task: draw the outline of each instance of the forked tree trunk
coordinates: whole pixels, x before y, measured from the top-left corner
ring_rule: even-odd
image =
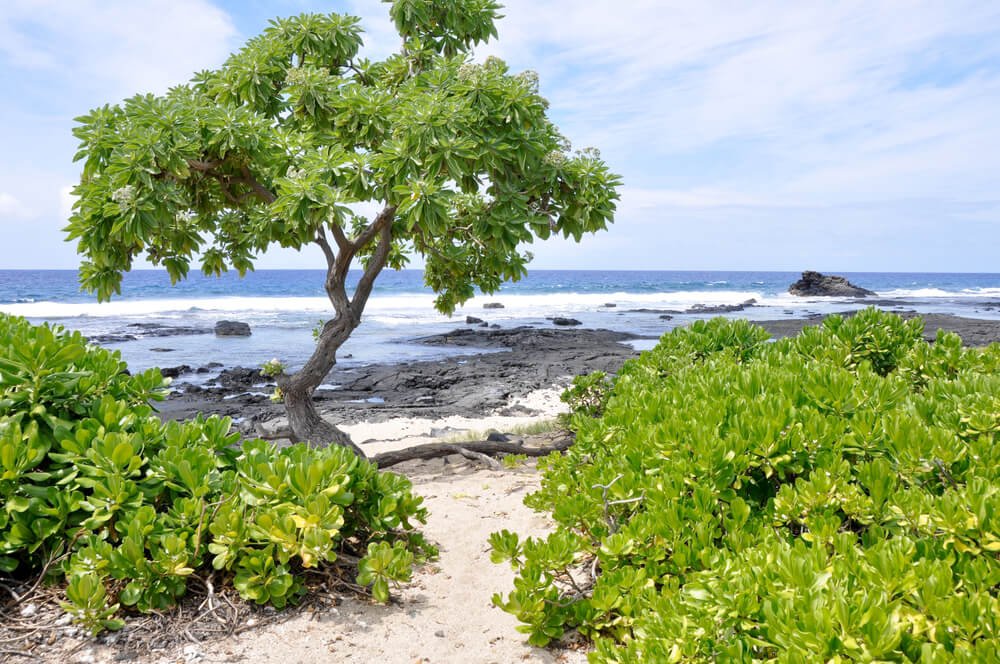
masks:
[[[336,444],[349,447],[362,458],[366,458],[365,454],[358,446],[354,444],[349,435],[321,417],[316,408],[313,401],[313,390],[289,388],[283,391],[285,407],[294,442],[307,442],[314,446],[324,446],[330,444]]]
[[[337,247],[336,253],[321,230],[315,241],[323,249],[328,265],[325,288],[335,312],[335,317],[323,326],[313,353],[302,369],[294,374],[282,374],[277,377],[278,386],[282,392],[293,442],[305,442],[318,447],[336,444],[349,447],[362,458],[367,458],[363,451],[351,441],[350,436],[320,416],[313,401],[313,393],[335,366],[337,351],[360,324],[361,316],[378,275],[386,264],[392,241],[391,228],[396,208],[388,205],[372,223],[353,240],[348,239],[339,227],[331,228]],[[346,281],[351,263],[355,255],[373,241],[377,243],[369,258],[352,298],[347,298]]]
[[[313,393],[336,364],[336,352],[357,325],[352,321],[338,317],[324,325],[314,353],[300,371],[292,375],[280,376],[278,383],[283,395],[287,415],[294,442],[307,442],[315,447],[336,444],[349,447],[362,458],[366,458],[364,452],[352,442],[349,435],[321,417],[314,404]]]

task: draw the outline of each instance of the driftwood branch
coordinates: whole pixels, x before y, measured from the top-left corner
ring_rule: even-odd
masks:
[[[493,457],[505,455],[523,455],[529,457],[541,457],[556,451],[565,451],[574,443],[574,434],[564,431],[552,434],[550,439],[542,441],[538,444],[526,445],[523,440],[501,441],[473,441],[457,443],[429,443],[380,453],[368,458],[382,469],[412,460],[425,460],[454,455],[460,455],[473,460],[480,461],[493,468],[500,467]],[[275,440],[291,438],[292,432],[290,428],[283,427],[271,432],[266,432],[260,424],[256,422],[254,435],[265,440]]]
[[[457,451],[465,458],[483,463],[491,469],[498,469],[502,466],[492,457],[483,453],[470,450],[460,446]]]
[[[534,457],[545,456],[556,451],[563,451],[569,448],[574,441],[572,435],[566,434],[546,444],[539,446],[527,446],[521,441],[482,441],[458,443],[432,443],[414,446],[400,450],[384,452],[372,456],[370,460],[381,468],[386,468],[406,461],[419,459],[426,460],[456,454],[469,457],[471,453],[488,456],[513,454]],[[471,458],[481,459],[478,455]]]
[[[287,426],[279,428],[272,432],[266,432],[258,421],[254,426],[254,436],[263,440],[274,440],[291,439],[293,435],[291,428]]]

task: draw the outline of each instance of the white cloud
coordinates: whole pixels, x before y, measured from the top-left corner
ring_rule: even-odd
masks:
[[[6,192],[0,192],[0,220],[5,219],[23,219],[31,216],[31,210],[13,195]]]
[[[933,195],[951,199],[975,199],[992,190],[1000,174],[1000,126],[993,119],[1000,104],[1000,4],[967,2],[941,3],[667,3],[657,0],[637,0],[625,3],[508,0],[498,42],[479,50],[504,56],[515,68],[538,68],[555,117],[575,143],[597,145],[630,184],[676,190],[691,187],[685,198],[691,205],[710,191],[731,191],[735,197],[774,203],[866,201]],[[707,205],[717,205],[716,196],[707,196]]]
[[[147,0],[141,3],[122,0],[5,0],[0,15],[0,46],[0,50],[15,66],[63,76],[75,86],[97,91],[105,97],[120,97],[139,92],[164,92],[168,86],[186,81],[197,70],[218,65],[233,48],[237,32],[228,14],[206,0]]]
[[[685,190],[651,189],[624,187],[622,191],[622,198],[618,205],[618,212],[627,215],[648,215],[666,207],[691,208],[757,207],[764,206],[772,206],[774,203],[762,197],[750,196],[741,192],[709,187],[697,187]]]
[[[66,222],[72,214],[72,209],[78,197],[72,193],[74,185],[68,185],[61,188],[58,193],[59,209],[59,213],[60,221]]]

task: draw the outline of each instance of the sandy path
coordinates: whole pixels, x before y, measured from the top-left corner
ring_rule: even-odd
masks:
[[[530,647],[516,628],[517,620],[491,605],[491,595],[511,589],[512,570],[490,562],[487,540],[490,533],[503,527],[525,534],[543,534],[549,522],[522,505],[523,496],[537,486],[537,474],[531,466],[515,470],[485,471],[464,460],[446,464],[440,472],[414,477],[416,491],[425,498],[430,514],[425,533],[441,546],[440,559],[416,573],[412,582],[394,594],[400,602],[384,606],[351,599],[322,615],[304,615],[245,634],[231,642],[208,644],[198,653],[202,662],[246,661],[291,664],[322,662],[378,662],[405,664],[543,662],[585,662],[583,654],[568,652],[555,653]],[[194,653],[188,649],[188,662]]]

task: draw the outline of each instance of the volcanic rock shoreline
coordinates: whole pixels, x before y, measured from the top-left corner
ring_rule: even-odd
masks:
[[[315,396],[319,409],[341,423],[385,421],[397,417],[441,418],[454,415],[476,417],[492,413],[530,415],[524,408],[509,405],[512,400],[538,390],[568,383],[568,377],[597,371],[616,372],[624,361],[639,354],[625,342],[639,337],[628,333],[589,329],[542,329],[523,327],[506,329],[459,329],[448,333],[415,339],[416,343],[453,348],[469,348],[470,354],[434,360],[334,368],[325,381],[338,389],[318,389]],[[237,368],[224,370],[212,385],[183,385],[183,374],[176,381],[177,391],[155,406],[166,419],[187,419],[200,413],[232,416],[240,428],[252,434],[259,424],[284,416],[284,406],[272,403],[265,394],[274,389],[256,369]]]
[[[470,354],[434,360],[335,368],[326,380],[337,389],[318,389],[315,396],[319,410],[339,423],[382,422],[401,417],[442,418],[451,416],[478,417],[490,414],[533,415],[528,409],[510,403],[537,390],[567,385],[571,377],[596,371],[615,373],[626,360],[639,354],[628,342],[641,336],[599,329],[553,329],[520,327],[507,329],[461,328],[448,333],[414,339],[417,343],[452,348],[469,348]],[[156,405],[164,419],[186,419],[201,413],[231,416],[243,432],[252,436],[267,423],[284,417],[283,405],[272,403],[266,395],[274,389],[257,369],[238,368],[225,369],[214,382],[203,386],[184,384],[183,373],[176,382],[177,391]],[[921,314],[925,322],[925,338],[932,342],[939,328],[958,333],[968,346],[981,346],[1000,341],[1000,321],[965,318],[946,314]],[[821,323],[821,318],[757,321],[776,338],[797,334],[803,327]],[[907,318],[918,314],[914,312],[897,312]]]

